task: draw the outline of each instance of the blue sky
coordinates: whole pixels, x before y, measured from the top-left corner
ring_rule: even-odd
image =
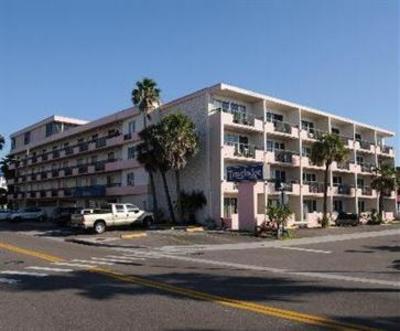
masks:
[[[395,0],[325,1],[316,0],[238,1],[207,0],[131,1],[112,0],[106,1],[75,0],[63,1],[44,1],[0,0],[0,133],[7,137],[13,131],[52,114],[88,119],[93,119],[130,106],[130,92],[136,80],[146,76],[154,78],[162,89],[163,100],[167,101],[192,91],[221,81],[314,107],[392,130],[399,134],[400,118],[399,84],[400,66],[399,41],[399,2]],[[398,137],[391,141],[400,156],[400,141]]]

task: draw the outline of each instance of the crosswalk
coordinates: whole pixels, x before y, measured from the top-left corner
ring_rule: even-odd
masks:
[[[0,270],[0,286],[17,285],[22,282],[34,278],[41,278],[56,276],[54,275],[66,274],[78,271],[89,270],[94,268],[105,267],[116,265],[135,265],[135,262],[142,261],[149,259],[157,259],[163,257],[162,255],[154,252],[140,252],[127,251],[115,253],[102,257],[94,256],[86,259],[80,258],[76,258],[59,262],[54,262],[47,266],[37,266],[33,265],[27,266],[22,270]]]

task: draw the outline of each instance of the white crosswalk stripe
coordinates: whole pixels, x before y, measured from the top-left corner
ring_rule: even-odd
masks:
[[[0,285],[1,283],[10,284],[15,284],[19,282],[19,280],[15,279],[4,278],[0,278]]]
[[[85,260],[79,259],[75,259],[70,261],[74,263],[76,262],[81,263],[86,263],[104,265],[113,265],[115,264],[111,262],[95,261]]]
[[[126,256],[120,256],[112,255],[108,255],[107,258],[109,257],[114,259],[129,260],[143,260],[146,259],[142,257]]]
[[[71,272],[74,270],[72,269],[57,268],[45,267],[34,266],[30,266],[25,268],[25,269],[38,270],[46,271],[59,272]]]
[[[85,264],[78,263],[60,262],[55,262],[54,265],[63,266],[81,268],[92,268],[96,267],[95,265]]]
[[[132,262],[132,260],[125,259],[113,258],[104,258],[92,257],[93,260],[100,261],[111,262],[128,263]]]
[[[0,274],[7,275],[15,275],[28,276],[41,277],[45,277],[49,275],[45,273],[33,272],[23,271],[11,270],[7,270],[5,271],[1,271]]]

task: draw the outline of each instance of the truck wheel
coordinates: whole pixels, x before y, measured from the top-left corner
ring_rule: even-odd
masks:
[[[151,226],[153,222],[153,221],[152,217],[148,216],[144,218],[143,221],[143,226],[147,228]]]
[[[94,230],[96,234],[100,234],[105,232],[106,228],[106,225],[104,221],[96,221],[94,225]]]

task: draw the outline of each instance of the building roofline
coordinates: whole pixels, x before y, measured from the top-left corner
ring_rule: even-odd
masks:
[[[245,89],[222,82],[209,87],[208,89],[214,91],[219,91],[227,90],[241,94],[244,94],[255,98],[264,99],[268,101],[279,103],[290,107],[297,108],[313,113],[317,115],[328,116],[334,119],[354,124],[360,127],[378,131],[389,136],[395,136],[395,132],[378,127],[360,122],[324,111],[314,108],[306,106],[267,95]]]
[[[36,128],[40,126],[54,121],[58,122],[62,122],[72,124],[83,125],[88,123],[89,121],[73,118],[66,117],[57,115],[53,115],[51,116],[46,118],[40,121],[30,125],[10,134],[10,137],[14,137],[19,135],[29,130],[35,129]]]

